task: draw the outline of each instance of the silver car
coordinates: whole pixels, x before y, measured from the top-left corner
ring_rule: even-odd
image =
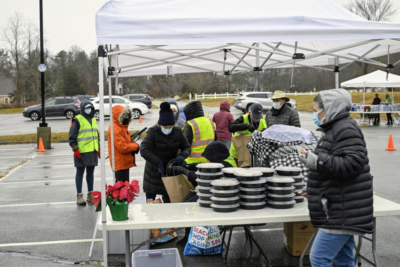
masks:
[[[234,107],[237,109],[241,110],[245,113],[249,111],[250,106],[254,103],[260,103],[263,107],[263,111],[267,111],[271,109],[273,105],[272,103],[273,103],[272,99],[273,93],[269,92],[242,92],[235,98],[235,102]],[[290,106],[295,109],[296,109],[296,101],[295,101],[291,99],[286,103]]]

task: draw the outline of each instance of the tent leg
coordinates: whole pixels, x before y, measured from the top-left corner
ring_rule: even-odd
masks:
[[[115,157],[114,138],[113,120],[112,103],[112,79],[110,76],[108,79],[109,98],[109,103],[110,121],[110,126],[111,144],[111,148],[112,166],[113,180],[114,184],[116,182],[115,175]]]
[[[334,69],[335,75],[335,88],[338,89],[340,88],[339,77],[339,59],[337,56],[335,59],[335,71]]]
[[[102,221],[103,243],[103,266],[108,267],[107,250],[107,231],[106,226],[107,222],[106,209],[105,172],[105,144],[104,127],[105,129],[104,120],[104,80],[103,58],[105,57],[105,53],[103,47],[104,46],[99,46],[98,54],[98,58],[99,84],[99,92],[100,114],[100,125],[99,129],[100,137],[100,142],[101,156],[100,163],[101,185],[101,195],[102,217]]]

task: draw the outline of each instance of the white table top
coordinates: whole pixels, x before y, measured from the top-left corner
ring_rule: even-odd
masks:
[[[348,113],[353,114],[379,114],[394,113],[400,113],[400,111],[372,111],[368,112],[358,111],[352,111]]]
[[[156,205],[140,204],[131,204],[129,208],[129,220],[119,222],[113,221],[109,210],[107,207],[107,231],[120,230],[146,229],[159,228],[174,228],[189,227],[209,225],[235,225],[248,224],[271,223],[286,222],[309,221],[310,219],[306,200],[304,203],[296,204],[294,208],[290,209],[274,209],[267,207],[260,210],[246,210],[240,209],[235,212],[223,213],[214,212],[211,208],[202,208],[196,203],[154,204]],[[400,215],[400,204],[385,199],[374,195],[374,216],[379,217]],[[102,224],[100,219],[97,226],[102,230]]]

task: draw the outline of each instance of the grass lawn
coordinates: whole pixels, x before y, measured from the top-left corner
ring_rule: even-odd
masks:
[[[9,114],[22,113],[24,110],[24,108],[13,108],[11,109],[0,109],[0,114]]]

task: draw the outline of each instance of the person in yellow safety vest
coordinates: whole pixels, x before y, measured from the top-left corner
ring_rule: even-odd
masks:
[[[184,106],[184,112],[187,120],[185,125],[183,129],[184,134],[188,141],[191,146],[191,154],[185,159],[185,163],[190,166],[190,169],[195,170],[195,166],[199,163],[205,163],[206,159],[202,155],[207,146],[212,142],[217,139],[215,122],[214,124],[210,119],[205,117],[201,102],[199,101],[193,101]]]
[[[385,125],[393,125],[393,120],[392,115],[390,112],[386,114],[387,116],[387,120],[389,122]],[[386,98],[385,103],[388,105],[392,105],[392,99],[389,94],[386,94]]]
[[[229,125],[229,131],[235,135],[233,136],[252,134],[255,130],[260,131],[266,130],[267,126],[265,119],[263,116],[263,107],[260,103],[255,103],[251,105],[249,113],[241,116],[235,120],[235,122]],[[237,161],[237,152],[232,142],[230,150],[230,155]]]
[[[69,143],[73,151],[74,157],[74,164],[76,168],[76,175],[75,179],[77,194],[77,205],[85,205],[86,203],[83,197],[82,190],[83,175],[86,169],[86,179],[88,192],[86,201],[90,203],[93,198],[92,194],[94,181],[94,170],[98,163],[98,158],[100,158],[99,136],[97,124],[94,114],[95,110],[93,104],[86,100],[84,100],[80,105],[81,113],[75,117],[70,128],[69,135]]]

